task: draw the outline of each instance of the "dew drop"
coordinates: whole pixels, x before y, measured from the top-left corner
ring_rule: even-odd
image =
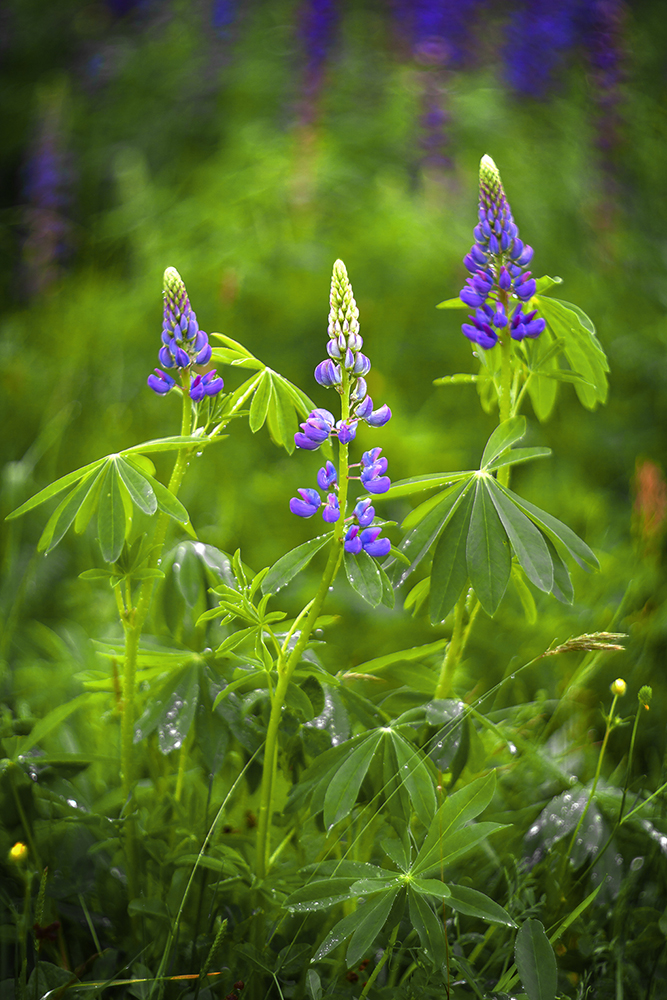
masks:
[[[639,871],[643,866],[644,862],[644,858],[640,856],[633,859],[630,864],[630,871]]]

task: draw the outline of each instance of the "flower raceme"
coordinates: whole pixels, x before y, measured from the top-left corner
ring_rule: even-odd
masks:
[[[474,230],[475,242],[463,261],[470,275],[460,293],[460,299],[476,311],[462,327],[464,335],[484,349],[491,349],[498,341],[500,331],[506,328],[513,339],[519,341],[540,336],[546,325],[544,319],[536,318],[536,310],[523,313],[523,304],[531,299],[536,290],[536,283],[527,267],[533,257],[533,249],[522,242],[503,188],[499,172],[492,158],[486,155],[481,159],[478,223]],[[519,301],[509,316],[507,311],[511,299]]]
[[[162,346],[157,355],[163,368],[187,371],[190,376],[189,395],[195,403],[207,396],[214,396],[222,390],[224,383],[214,370],[201,374],[191,371],[191,365],[203,366],[209,363],[212,353],[207,334],[199,328],[196,315],[192,309],[184,282],[175,268],[169,266],[164,273],[164,305],[162,335]],[[157,394],[165,395],[177,383],[171,376],[159,369],[155,369],[155,373],[148,377],[148,384]]]
[[[312,410],[295,435],[295,443],[300,449],[314,451],[331,438],[337,437],[340,446],[346,446],[355,440],[359,423],[364,422],[372,427],[383,427],[391,417],[391,409],[385,404],[374,410],[373,399],[368,395],[366,377],[371,368],[371,361],[362,352],[363,340],[359,331],[359,313],[343,261],[335,261],[331,286],[327,352],[329,356],[315,368],[315,379],[324,388],[334,388],[343,398],[343,418],[337,421],[333,413],[323,407]],[[339,521],[342,513],[337,492],[339,488],[338,471],[333,463],[329,459],[317,474],[317,487],[328,496],[324,502],[316,489],[302,488],[290,501],[290,510],[299,517],[312,517],[320,508],[325,522],[333,524]],[[362,550],[375,557],[387,556],[391,546],[388,539],[379,537],[382,528],[373,525],[375,512],[370,499],[361,499],[356,503],[352,515],[345,517],[346,528],[341,539],[348,554],[359,554]],[[359,480],[370,494],[385,493],[392,485],[387,473],[387,462],[379,447],[364,453],[361,459]],[[343,467],[347,473],[347,450]]]

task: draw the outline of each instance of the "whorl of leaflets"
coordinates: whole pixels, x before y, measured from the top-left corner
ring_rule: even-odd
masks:
[[[533,257],[533,249],[521,240],[504,191],[498,169],[490,156],[485,155],[480,162],[480,185],[478,223],[474,230],[475,242],[463,261],[471,276],[460,293],[461,300],[476,311],[468,317],[471,322],[463,324],[462,331],[468,339],[486,349],[492,349],[498,341],[500,332],[507,327],[511,338],[520,342],[525,338],[537,338],[546,327],[545,319],[536,318],[536,309],[524,314],[524,305],[536,292],[536,283],[527,267]],[[511,311],[512,301],[518,302]]]
[[[224,381],[214,370],[203,373],[192,372],[192,366],[204,366],[210,361],[212,352],[206,333],[199,328],[196,316],[191,307],[186,287],[178,271],[173,267],[169,267],[164,271],[163,292],[164,304],[162,338],[162,345],[157,356],[163,368],[176,369],[181,373],[188,372],[190,380],[189,394],[193,401],[198,402],[206,396],[214,396],[224,388]],[[147,378],[148,386],[161,396],[167,393],[176,385],[175,379],[159,368]]]
[[[382,427],[391,417],[391,409],[385,404],[376,410],[368,393],[365,377],[371,369],[371,361],[362,353],[363,341],[359,331],[359,312],[343,261],[337,260],[333,267],[328,324],[327,358],[317,366],[314,373],[316,381],[325,388],[335,388],[340,395],[347,394],[346,418],[337,421],[330,411],[319,407],[311,412],[295,436],[295,444],[301,449],[313,451],[334,435],[341,445],[345,446],[355,439],[360,420],[372,427]],[[379,537],[382,528],[372,525],[375,513],[369,498],[357,503],[351,516],[344,519],[349,525],[343,536],[345,551],[356,555],[363,551],[372,556],[383,557],[391,551],[389,539]],[[337,492],[328,492],[324,502],[315,488],[302,488],[290,502],[290,511],[300,517],[312,517],[321,507],[323,519],[328,523],[336,523],[341,515]],[[370,494],[382,494],[390,488],[391,482],[386,473],[387,459],[380,456],[381,448],[373,448],[362,455],[359,480]],[[317,484],[321,491],[338,491],[338,471],[330,460],[317,474]]]

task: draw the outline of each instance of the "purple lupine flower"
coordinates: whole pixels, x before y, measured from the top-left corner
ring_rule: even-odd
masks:
[[[340,420],[336,425],[339,442],[342,444],[348,444],[356,437],[357,422],[356,420],[344,421]]]
[[[348,528],[344,538],[344,548],[346,552],[356,555],[360,553],[362,549],[362,543],[359,534],[359,526],[353,524]]]
[[[201,375],[197,374],[192,379],[189,393],[194,402],[198,402],[206,396],[213,396],[220,392],[224,386],[224,382],[222,378],[218,376],[215,369]]]
[[[332,360],[327,359],[323,361],[316,367],[314,375],[317,382],[324,387],[331,387],[340,384],[342,380],[342,373],[339,365],[335,364]]]
[[[360,526],[365,527],[369,526],[372,522],[375,516],[375,512],[370,499],[361,499],[356,505],[354,509],[354,516]]]
[[[391,548],[391,544],[388,538],[384,537],[380,538],[381,528],[379,525],[374,527],[368,527],[361,531],[359,536],[363,549],[370,555],[374,557],[381,558],[387,555]]]
[[[316,450],[323,442],[327,440],[334,428],[335,418],[328,410],[317,408],[310,413],[306,421],[300,425],[302,432],[295,433],[295,442],[298,448],[308,450]]]
[[[371,412],[365,419],[368,424],[373,427],[380,427],[385,425],[391,418],[391,410],[387,404],[383,404],[380,408]]]
[[[148,375],[147,383],[150,388],[157,393],[161,395],[168,393],[175,384],[175,380],[159,369],[155,369],[155,374]]]
[[[360,479],[362,483],[369,492],[375,494],[379,494],[387,492],[391,485],[389,477],[385,475],[388,465],[386,457],[380,457],[381,449],[376,447],[362,455]]]
[[[567,52],[577,43],[576,18],[580,4],[577,0],[560,0],[556,5],[550,0],[532,0],[527,4],[520,5],[510,16],[506,31],[507,42],[503,51],[506,77],[511,87],[520,93],[542,100],[554,84],[557,72],[563,65]]]
[[[328,489],[332,486],[337,483],[337,470],[331,461],[327,460],[326,465],[317,472],[317,482],[320,489],[324,491]]]
[[[335,38],[335,34],[339,18],[338,4],[333,0],[304,0],[300,8],[300,16],[299,33],[305,57],[303,89],[300,111],[301,125],[310,125],[316,118],[317,101],[323,84],[326,62]]]
[[[297,498],[291,498],[289,505],[290,509],[293,514],[306,518],[314,515],[320,507],[322,502],[318,493],[315,489],[307,488],[303,488],[296,490],[301,499]]]
[[[329,493],[327,499],[327,501],[322,512],[322,516],[325,522],[330,523],[335,523],[340,518],[340,510],[338,497],[333,493]]]
[[[162,338],[163,346],[160,351],[160,361],[166,367],[186,368],[193,364],[204,365],[210,360],[212,352],[206,333],[199,329],[196,315],[192,309],[184,282],[175,268],[169,267],[164,272],[164,304]],[[167,364],[168,355],[172,360],[171,365]]]
[[[491,158],[485,154],[480,163],[480,186],[478,222],[474,229],[475,243],[463,261],[470,274],[459,296],[461,300],[475,310],[474,315],[469,315],[470,322],[462,324],[462,331],[467,338],[485,349],[492,349],[498,342],[498,331],[508,326],[507,305],[511,299],[527,303],[536,293],[536,281],[526,269],[532,258],[534,251],[521,240],[508,203],[497,167]],[[534,337],[542,332],[546,324],[540,323],[532,326],[530,334],[525,333],[521,307],[514,311],[509,333],[513,339],[520,340],[527,335]]]

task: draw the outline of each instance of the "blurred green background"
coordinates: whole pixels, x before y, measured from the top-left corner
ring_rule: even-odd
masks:
[[[362,431],[363,448],[381,443],[394,479],[476,464],[495,419],[480,410],[474,387],[434,388],[434,377],[477,368],[456,312],[436,312],[435,303],[459,293],[476,217],[478,160],[486,152],[496,159],[521,237],[535,248],[533,273],[562,276],[562,295],[592,316],[612,367],[609,405],[593,413],[583,410],[570,386],[563,386],[551,421],[541,426],[530,415],[530,440],[553,447],[554,458],[516,471],[514,486],[579,532],[599,555],[603,571],[594,577],[575,575],[576,602],[570,609],[537,594],[538,622],[526,626],[520,604],[509,594],[493,622],[479,620],[462,687],[485,685],[567,635],[613,627],[631,632],[630,649],[603,664],[586,699],[594,707],[619,672],[633,685],[658,682],[665,655],[663,552],[666,385],[667,215],[665,199],[667,25],[661,1],[637,2],[505,3],[259,2],[5,0],[0,101],[3,120],[0,356],[2,360],[2,516],[53,479],[110,451],[179,430],[179,400],[155,396],[145,385],[160,346],[162,272],[171,264],[183,274],[202,329],[230,334],[328,408],[332,399],[311,377],[325,350],[330,270],[336,257],[344,259],[357,297],[375,404],[389,403],[395,416],[384,432]],[[1,691],[18,715],[40,712],[78,689],[71,675],[93,657],[88,638],[119,635],[111,590],[76,578],[100,559],[95,540],[70,534],[48,558],[33,555],[45,516],[40,510],[3,526]],[[289,496],[313,482],[319,457],[299,452],[290,458],[241,422],[189,472],[182,494],[200,536],[260,569],[319,529],[289,514]],[[346,623],[332,630],[331,667],[344,670],[388,649],[431,641],[447,632],[397,610],[369,612],[339,581],[330,606]],[[636,461],[655,462],[642,515],[633,512]],[[279,597],[292,612],[314,580],[307,574]],[[549,659],[539,675],[522,682],[532,689],[557,685]],[[657,766],[665,749],[656,711],[652,753]],[[386,512],[400,522],[409,505],[398,503]],[[656,511],[653,531],[645,528],[649,499]],[[240,383],[240,372],[223,371],[228,388]]]

